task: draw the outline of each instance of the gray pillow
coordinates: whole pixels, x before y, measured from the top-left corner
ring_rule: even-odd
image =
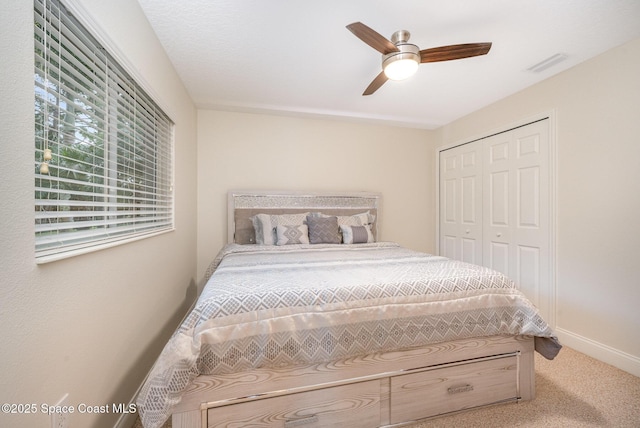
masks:
[[[317,217],[307,216],[307,222],[309,233],[309,239],[311,244],[318,244],[322,243],[335,244],[341,244],[341,236],[339,230],[337,218],[336,216],[328,217]]]

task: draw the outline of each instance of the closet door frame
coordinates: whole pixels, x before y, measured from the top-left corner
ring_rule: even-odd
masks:
[[[518,128],[546,119],[549,121],[549,157],[548,161],[549,181],[549,198],[548,202],[549,210],[549,252],[548,256],[549,270],[549,288],[548,297],[549,301],[545,302],[545,306],[549,309],[549,313],[542,314],[549,325],[554,329],[556,324],[557,296],[556,290],[557,268],[557,253],[556,249],[557,237],[557,138],[556,113],[555,109],[524,118],[492,130],[451,143],[445,144],[436,148],[435,168],[436,180],[436,253],[441,254],[440,244],[441,240],[440,231],[440,153],[446,150]]]

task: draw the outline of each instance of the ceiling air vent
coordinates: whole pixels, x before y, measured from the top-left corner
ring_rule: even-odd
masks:
[[[567,59],[568,55],[562,53],[558,53],[538,63],[527,69],[527,71],[538,73],[543,71]]]

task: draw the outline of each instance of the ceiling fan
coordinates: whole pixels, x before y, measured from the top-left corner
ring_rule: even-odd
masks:
[[[451,45],[421,50],[415,45],[408,42],[411,33],[405,30],[396,31],[389,40],[361,22],[356,22],[346,26],[350,31],[364,42],[382,54],[382,70],[364,91],[363,95],[371,95],[383,85],[388,79],[395,80],[403,80],[416,72],[419,64],[423,63],[453,60],[483,55],[487,54],[491,47],[492,43],[475,43]]]

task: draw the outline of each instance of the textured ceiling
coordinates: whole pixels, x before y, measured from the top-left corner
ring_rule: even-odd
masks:
[[[640,37],[640,0],[406,0],[402,1],[372,0],[138,0],[196,105],[201,108],[379,121],[401,126],[431,129],[441,126],[632,39]],[[411,42],[423,49],[445,45],[476,42],[493,42],[492,50],[485,56],[445,62],[421,64],[416,75],[402,82],[389,81],[373,95],[362,97],[362,92],[381,70],[381,55],[353,35],[344,26],[359,20],[387,38],[396,30],[404,29],[411,32]],[[527,69],[556,54],[565,54],[567,59],[537,74]]]

